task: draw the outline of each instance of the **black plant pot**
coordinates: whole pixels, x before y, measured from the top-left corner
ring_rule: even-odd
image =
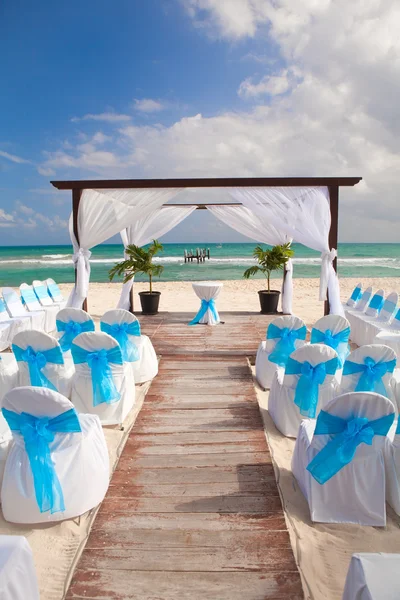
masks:
[[[272,290],[269,292],[266,290],[258,291],[260,303],[261,311],[262,314],[276,314],[278,306],[279,301],[280,291]]]
[[[140,299],[142,310],[142,314],[149,315],[153,315],[158,313],[159,304],[161,292],[152,292],[139,292]]]

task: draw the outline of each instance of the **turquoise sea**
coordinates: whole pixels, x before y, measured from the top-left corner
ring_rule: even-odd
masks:
[[[241,279],[244,270],[253,263],[252,254],[255,243],[237,243],[205,244],[198,241],[191,244],[164,244],[164,251],[157,260],[165,267],[160,280],[167,281],[220,280]],[[0,247],[0,285],[18,286],[21,282],[30,282],[34,279],[54,278],[58,282],[72,282],[74,278],[71,246],[21,246],[17,247]],[[340,277],[400,277],[400,244],[344,244],[339,244],[338,272]],[[123,257],[123,245],[101,245],[93,249],[91,261],[91,281],[100,282],[108,282],[108,270]],[[294,263],[294,277],[303,278],[319,278],[320,264],[319,253],[294,243],[295,256]],[[198,247],[210,249],[211,259],[201,264],[194,263],[184,264],[183,256],[185,248],[194,250]]]

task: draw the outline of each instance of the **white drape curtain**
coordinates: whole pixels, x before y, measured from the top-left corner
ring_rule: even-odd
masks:
[[[121,231],[121,237],[125,248],[128,244],[134,244],[138,246],[143,246],[160,237],[172,229],[192,213],[198,206],[165,206],[156,210],[134,222],[131,226]],[[129,310],[130,304],[130,294],[133,284],[133,279],[123,284],[120,298],[118,304],[118,308]]]
[[[74,250],[73,259],[77,272],[76,284],[68,300],[67,306],[74,307],[81,307],[83,300],[87,297],[90,274],[90,249],[118,233],[138,220],[144,218],[183,190],[179,188],[140,189],[121,189],[83,190],[79,207],[78,220],[79,246],[73,232],[72,217],[70,221],[70,232]]]
[[[235,200],[242,203],[263,222],[272,224],[276,229],[285,233],[295,241],[320,252],[321,256],[320,300],[326,300],[329,292],[330,313],[343,315],[343,309],[340,299],[339,283],[332,264],[338,250],[329,248],[329,235],[331,220],[328,188],[322,186],[309,188],[299,187],[243,188],[232,188],[228,190]]]
[[[244,235],[259,242],[271,245],[285,244],[292,241],[291,237],[278,229],[267,221],[262,221],[258,216],[245,206],[240,205],[236,206],[221,206],[208,206],[207,208],[213,215],[232,228]],[[282,312],[286,314],[292,314],[292,309],[293,285],[292,278],[293,267],[291,259],[286,266],[286,274],[282,288]]]

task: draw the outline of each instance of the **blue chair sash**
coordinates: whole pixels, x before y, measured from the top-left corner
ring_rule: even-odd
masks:
[[[63,352],[69,351],[71,349],[71,345],[76,336],[83,332],[87,332],[94,331],[95,327],[93,321],[91,320],[79,323],[75,321],[71,320],[66,322],[60,320],[56,320],[56,326],[58,332],[64,332],[64,335],[58,340],[60,345]]]
[[[396,360],[384,362],[376,362],[372,357],[364,357],[364,364],[361,364],[346,360],[343,371],[343,376],[361,373],[355,391],[370,391],[379,393],[385,396],[389,395],[381,378],[387,373],[393,373],[396,364]]]
[[[38,299],[33,290],[34,289],[27,288],[23,288],[21,289],[20,290],[21,297],[22,299],[24,304],[33,303],[37,303]]]
[[[382,308],[384,303],[384,299],[383,296],[382,296],[375,294],[370,301],[369,308],[376,310],[378,314]]]
[[[349,348],[348,343],[350,335],[350,329],[349,327],[341,331],[336,334],[332,334],[332,331],[328,329],[323,332],[315,328],[312,329],[311,334],[311,343],[321,343],[335,349],[338,353],[341,367],[349,353]]]
[[[60,365],[65,364],[61,350],[58,346],[45,351],[35,351],[30,345],[25,350],[14,344],[12,346],[15,357],[18,362],[26,362],[28,365],[30,380],[32,386],[40,387],[44,387],[52,390],[57,391],[55,387],[47,378],[42,371],[47,363],[60,364]]]
[[[75,364],[87,363],[91,371],[92,379],[93,405],[96,406],[103,403],[111,404],[120,400],[121,396],[116,387],[109,363],[119,364],[123,364],[121,352],[119,347],[112,348],[108,350],[103,349],[95,351],[88,351],[72,343],[71,348],[73,359]]]
[[[386,299],[383,305],[382,310],[389,313],[389,314],[393,314],[396,309],[397,304],[396,303]]]
[[[0,297],[0,313],[5,312],[7,311],[6,306],[3,300]]]
[[[280,328],[272,323],[268,326],[266,339],[276,339],[277,341],[274,348],[268,357],[268,360],[283,367],[286,365],[287,360],[290,355],[296,348],[295,344],[296,340],[305,340],[307,330],[305,325],[295,330],[290,330],[288,327]]]
[[[121,349],[123,361],[126,362],[134,362],[140,360],[140,355],[139,350],[135,344],[129,339],[129,335],[136,336],[141,336],[140,324],[137,320],[131,323],[120,323],[122,324],[115,323],[111,325],[103,322],[100,323],[101,332],[102,331],[112,336],[119,344]]]
[[[39,285],[41,286],[36,286],[34,289],[34,291],[38,299],[41,299],[46,297],[49,295],[47,289],[44,285]]]
[[[353,291],[350,297],[350,299],[354,301],[354,302],[358,302],[362,295],[362,290],[360,286],[356,286]]]
[[[215,304],[214,299],[209,300],[201,299],[201,305],[200,309],[196,315],[188,325],[194,325],[199,323],[202,318],[206,315],[209,308],[214,319],[218,322],[219,319]]]
[[[399,308],[396,313],[394,317],[394,318],[396,321],[400,321],[400,308]]]
[[[61,292],[57,284],[49,284],[48,287],[48,292],[50,296],[54,299],[54,298],[59,297],[61,298],[62,296]]]
[[[315,418],[319,394],[319,386],[325,381],[326,375],[333,375],[335,374],[339,364],[338,358],[331,359],[313,366],[307,361],[301,363],[289,357],[285,370],[285,375],[300,375],[295,392],[294,402],[299,408],[300,414],[309,418]]]
[[[51,419],[47,417],[37,417],[25,412],[19,414],[3,408],[2,413],[12,431],[20,433],[24,439],[25,449],[28,456],[33,478],[36,500],[41,513],[49,511],[52,513],[65,511],[63,492],[52,461],[49,444],[54,440],[56,433],[72,433],[81,432],[79,420],[75,410],[71,409]]]
[[[394,420],[394,412],[388,415],[372,421],[358,417],[346,420],[321,410],[318,417],[314,435],[321,435],[330,434],[335,436],[326,445],[313,459],[306,468],[318,483],[323,484],[329,480],[354,458],[357,448],[362,443],[372,445],[373,437],[377,435],[386,436]]]

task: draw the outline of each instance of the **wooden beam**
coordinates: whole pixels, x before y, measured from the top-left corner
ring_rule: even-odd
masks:
[[[331,223],[329,234],[329,245],[330,249],[334,248],[337,249],[338,245],[338,221],[339,199],[339,186],[329,186],[329,199],[330,203]],[[329,314],[330,308],[329,297],[328,293],[328,298],[325,302],[324,313],[325,315]],[[334,258],[333,265],[335,272],[337,272],[337,258]]]
[[[363,178],[359,177],[275,177],[271,178],[265,177],[243,178],[237,178],[232,177],[228,178],[158,179],[134,179],[112,180],[51,181],[50,183],[59,190],[74,189],[113,189],[150,188],[203,188],[236,187],[265,187],[298,186],[312,187],[315,186],[354,186]]]
[[[73,229],[74,233],[78,246],[80,243],[79,237],[78,218],[79,206],[81,197],[82,189],[72,188],[72,207]],[[83,310],[87,311],[88,307],[87,302],[87,298],[85,298],[83,302],[83,307],[82,305]],[[77,281],[77,271],[75,267],[75,285]]]

